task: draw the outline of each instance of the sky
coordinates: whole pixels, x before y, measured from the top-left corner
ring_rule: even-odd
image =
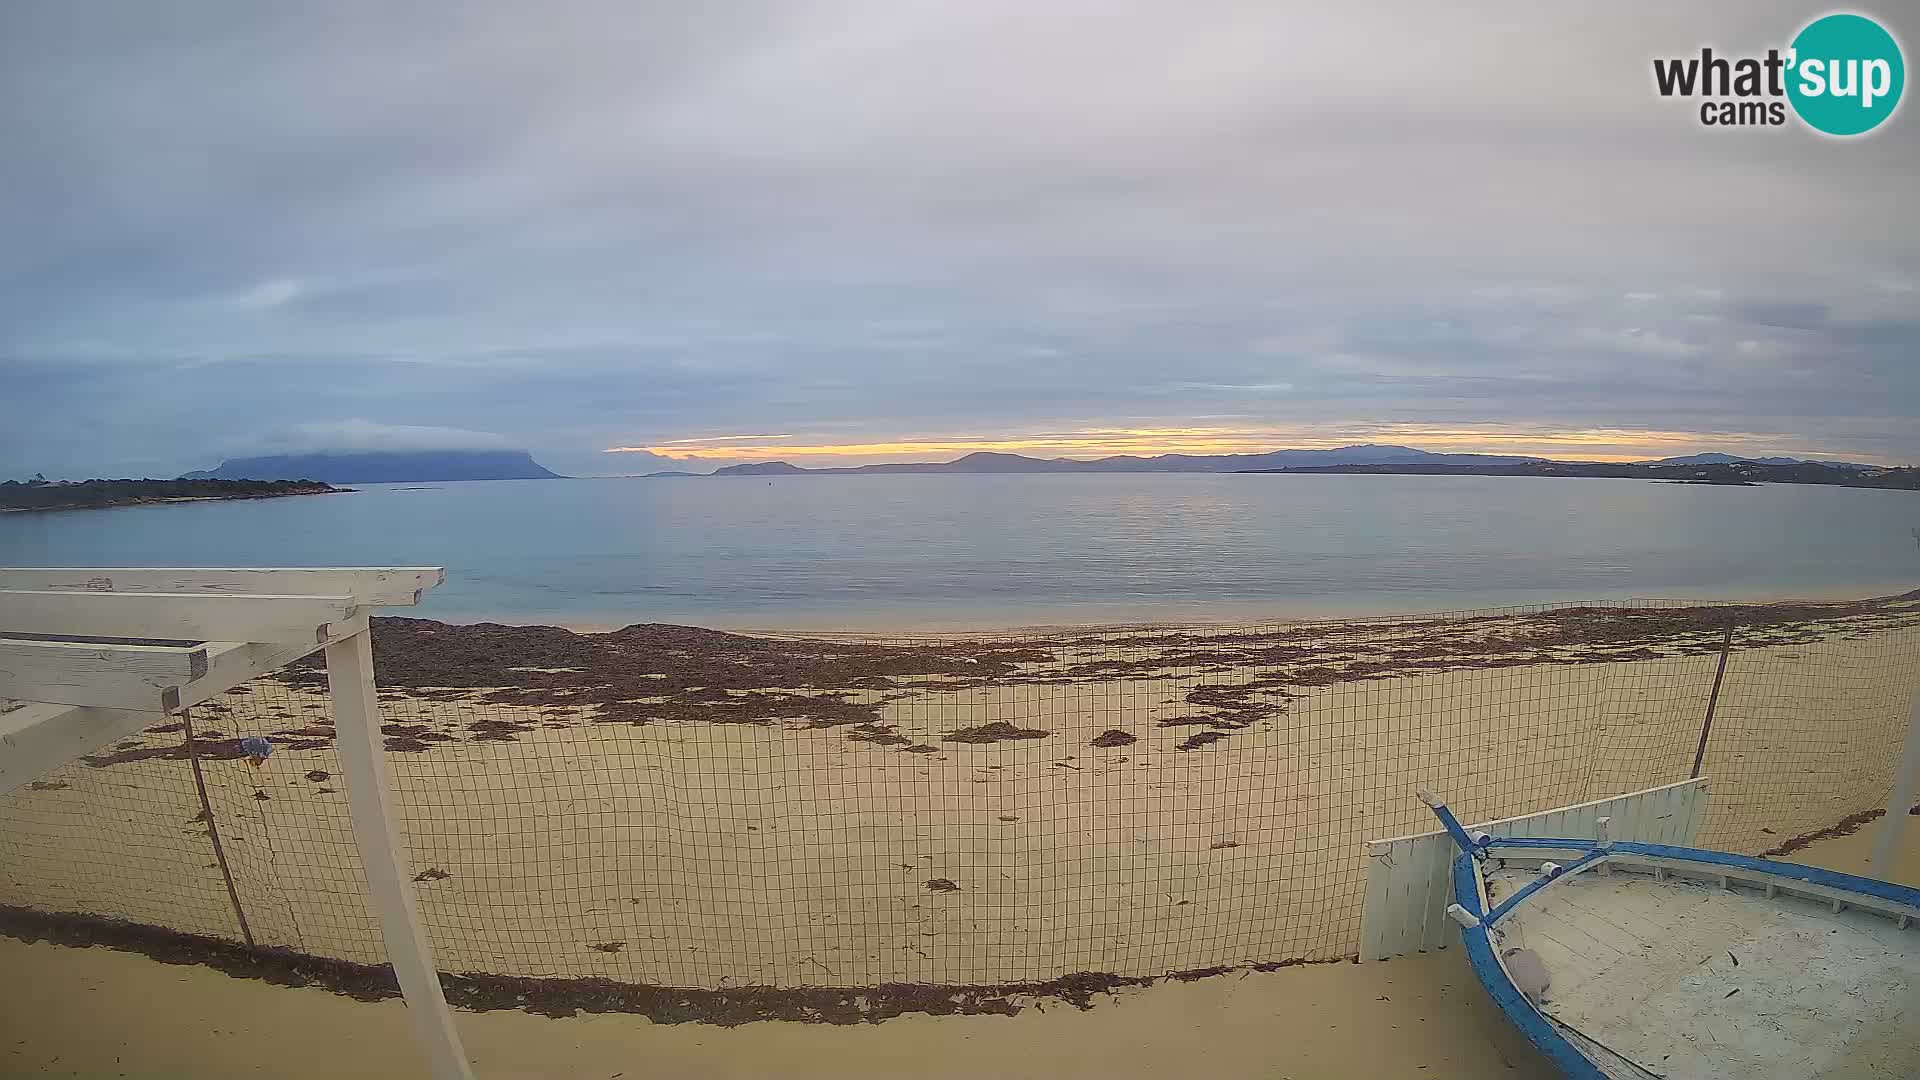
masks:
[[[1653,57],[1765,52],[1825,8],[1778,4],[1458,5],[973,0],[737,3],[73,3],[17,0],[0,7],[0,476],[170,476],[236,455],[327,448],[523,447],[562,473],[615,474],[781,458],[812,465],[945,458],[979,448],[1073,457],[1400,442],[1427,448],[1621,459],[1711,450],[1920,464],[1920,121],[1911,102],[1870,137],[1834,141],[1802,128],[1705,129],[1691,104],[1654,95]],[[1920,40],[1920,20],[1890,5],[1875,14],[1906,42]]]

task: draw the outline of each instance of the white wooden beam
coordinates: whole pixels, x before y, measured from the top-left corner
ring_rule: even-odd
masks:
[[[158,713],[143,713],[52,704],[28,704],[0,714],[0,795],[9,792],[65,764],[144,727],[166,722],[166,718]]]
[[[419,920],[411,887],[411,873],[391,806],[391,771],[385,754],[374,684],[370,634],[361,633],[326,647],[327,674],[336,728],[336,743],[348,797],[352,825],[390,961],[400,983],[420,1049],[435,1080],[473,1080],[469,1064],[444,996],[427,935]]]
[[[168,717],[158,711],[35,702],[0,714],[0,795],[146,727],[167,722]],[[322,647],[322,643],[264,644],[215,643],[207,647],[208,674],[180,687],[180,707],[190,706],[280,668]],[[330,626],[329,642],[367,633],[368,618],[359,616]]]
[[[436,567],[296,568],[136,568],[0,567],[0,590],[136,593],[140,592],[177,593],[351,596],[359,606],[405,606],[417,603],[422,592],[444,583],[444,569]]]
[[[182,707],[192,705],[281,668],[330,644],[366,632],[370,625],[368,615],[360,614],[325,626],[325,636],[316,642],[249,643],[237,649],[231,642],[209,644],[209,669],[206,677],[182,688]]]
[[[167,711],[178,707],[179,687],[208,674],[208,646],[156,646],[0,639],[0,698],[37,702]]]
[[[287,643],[210,642],[194,646],[109,645],[0,639],[0,696],[27,701],[170,713],[213,697],[320,649],[328,641],[344,638],[367,628],[368,616],[358,615],[326,626],[325,639]]]
[[[351,595],[315,596],[256,594],[106,593],[0,590],[0,633],[74,637],[136,638],[188,642],[228,641],[321,643],[326,625],[353,616],[356,605]]]

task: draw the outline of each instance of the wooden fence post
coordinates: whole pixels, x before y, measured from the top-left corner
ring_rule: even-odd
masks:
[[[191,708],[184,708],[180,712],[184,742],[201,809],[218,867],[222,875],[238,927],[249,949],[257,947],[236,886],[220,834],[218,820],[211,806],[196,743]]]
[[[364,631],[328,645],[325,651],[328,682],[336,728],[336,743],[345,779],[354,834],[382,930],[386,950],[401,987],[420,1048],[435,1080],[472,1080],[472,1074],[440,982],[428,939],[420,923],[411,889],[411,877],[391,808],[391,770],[386,758],[374,684],[370,632]]]

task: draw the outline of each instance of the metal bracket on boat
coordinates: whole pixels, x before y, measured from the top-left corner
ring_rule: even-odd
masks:
[[[1603,855],[1612,853],[1612,842],[1610,834],[1610,816],[1596,817],[1594,828],[1595,836],[1593,852]],[[1612,868],[1610,860],[1603,858],[1598,861],[1598,872],[1603,876],[1611,876]]]

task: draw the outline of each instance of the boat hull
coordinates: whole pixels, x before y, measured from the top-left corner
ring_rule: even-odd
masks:
[[[1608,1078],[1894,1078],[1920,1075],[1920,890],[1815,868],[1684,847],[1565,839],[1486,839],[1455,860],[1453,884],[1468,960],[1496,1005],[1564,1074],[1581,1080]]]

